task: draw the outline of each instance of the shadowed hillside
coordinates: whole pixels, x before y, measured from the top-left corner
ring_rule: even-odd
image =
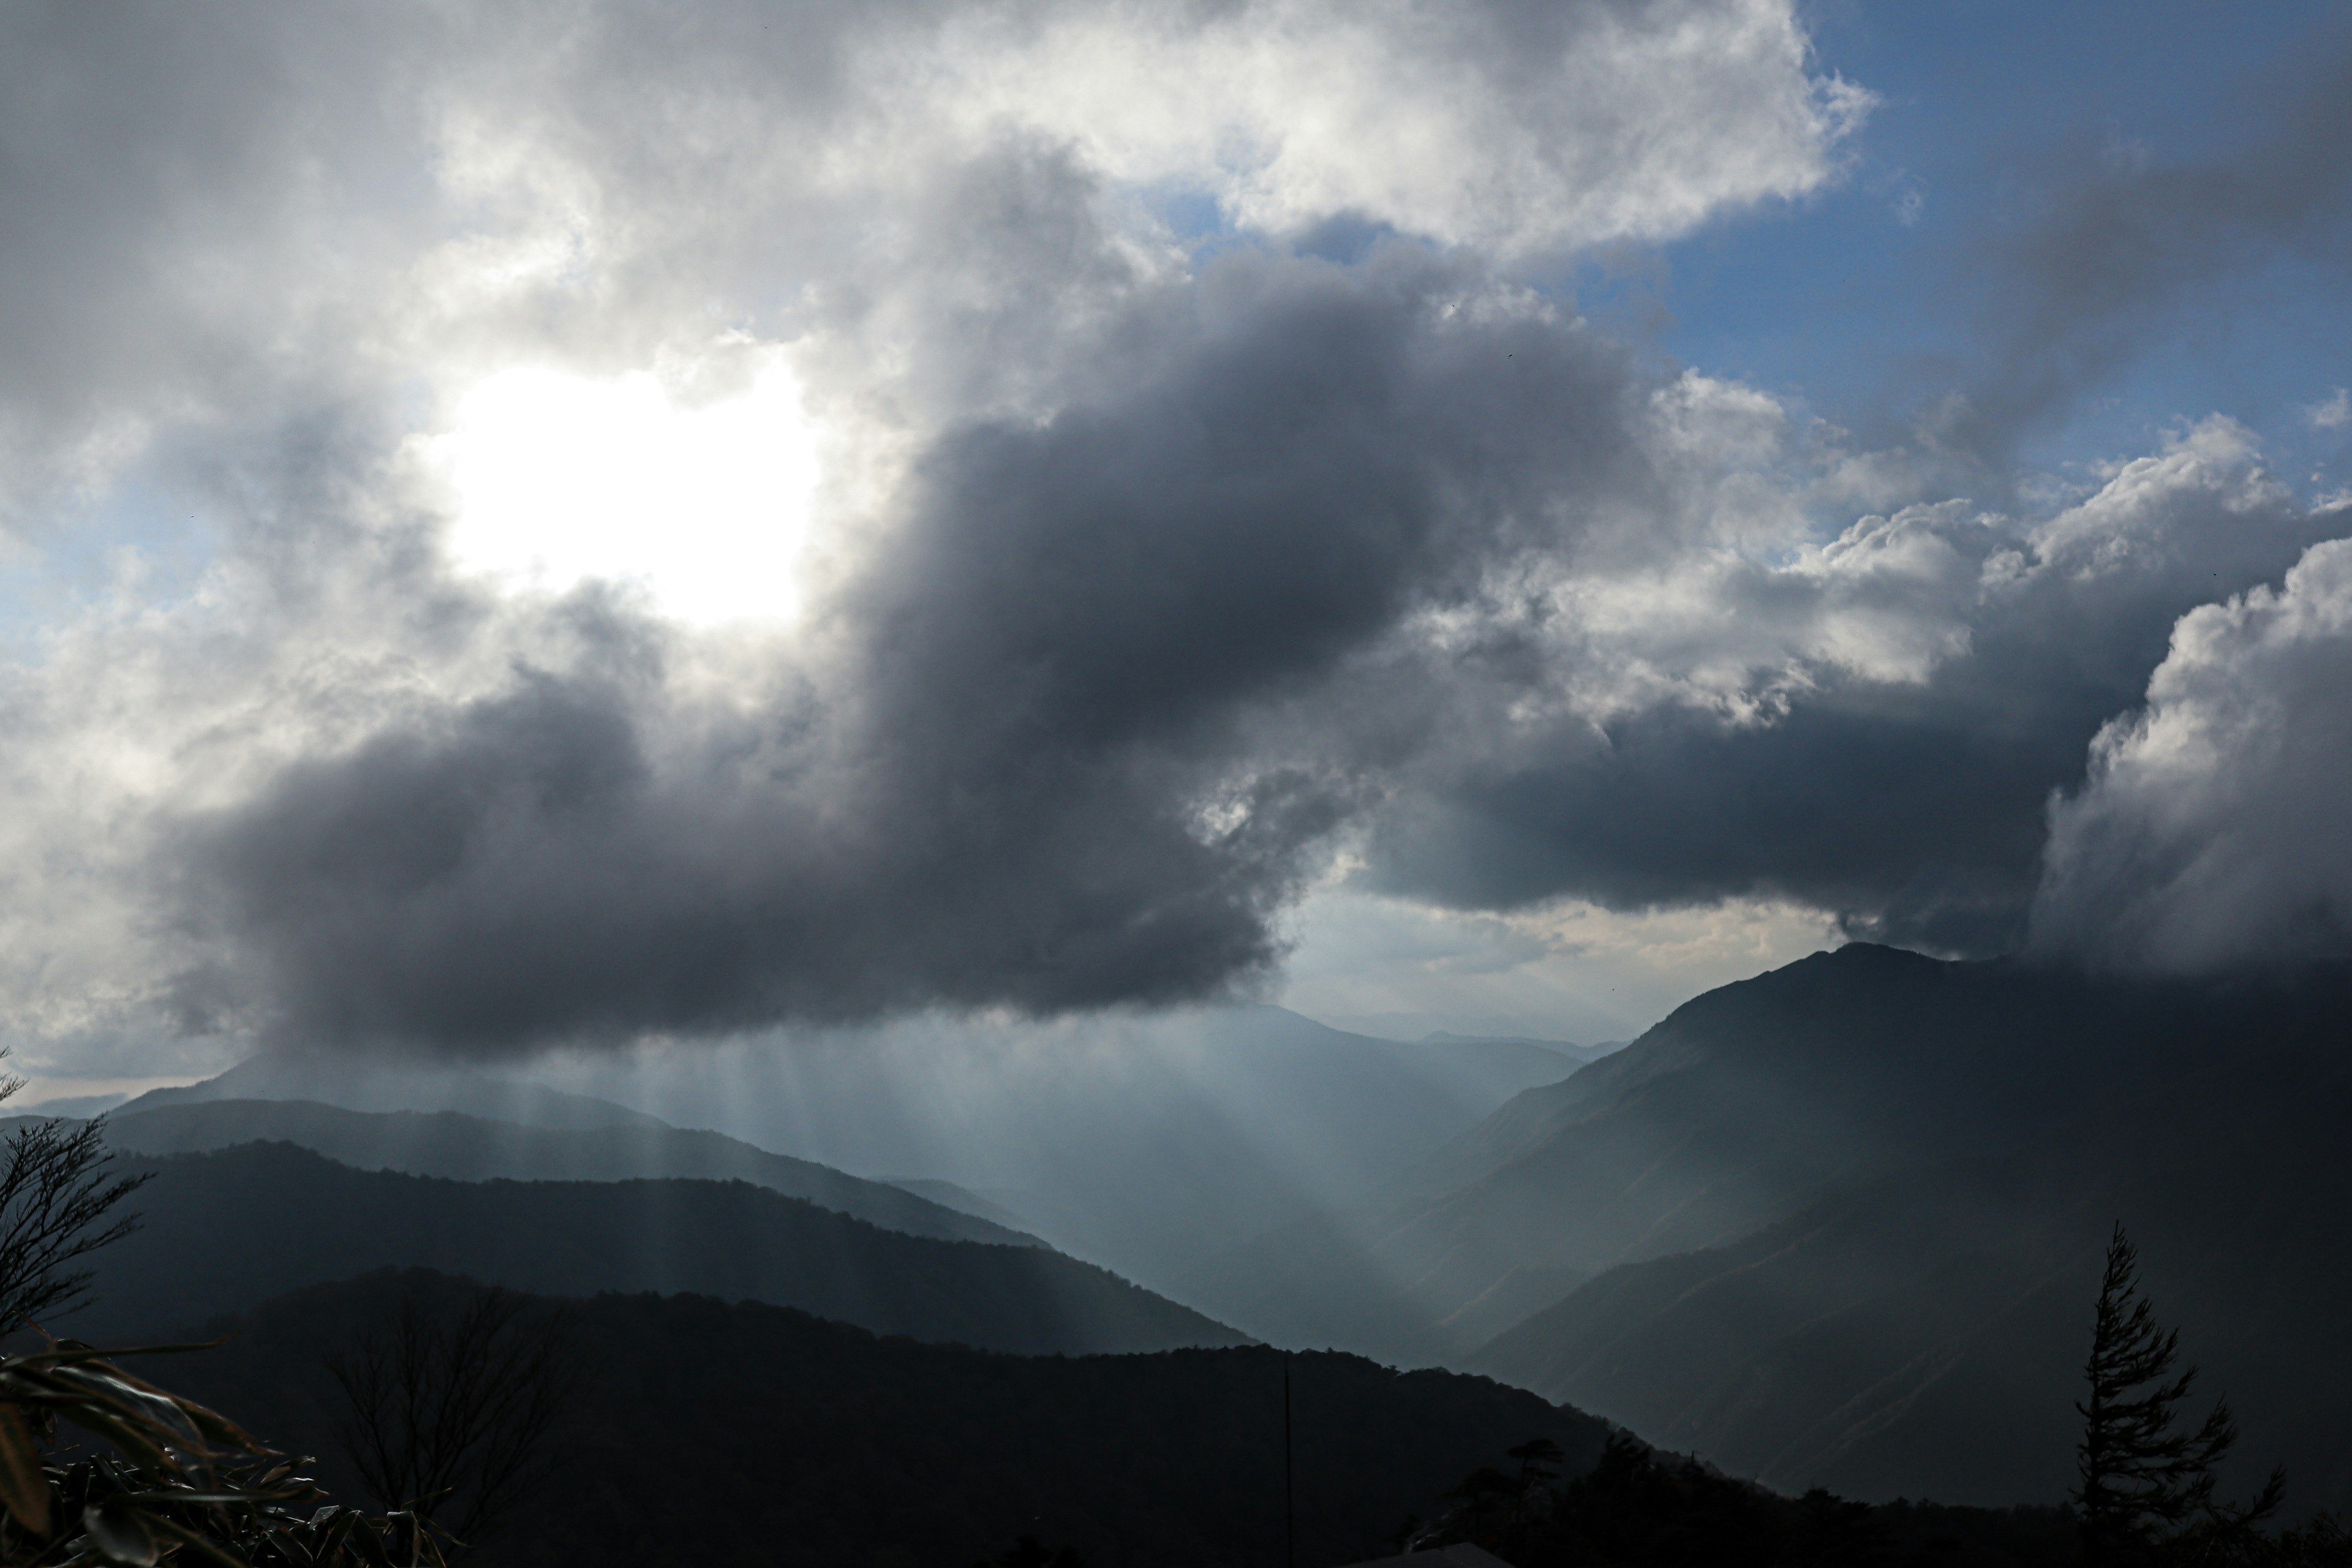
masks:
[[[2352,1500],[2352,1444],[2340,1436],[2352,1383],[2336,1349],[2352,1339],[2352,1280],[2336,1238],[2352,1191],[2352,1153],[2340,1131],[2352,1094],[2352,986],[2339,971],[2226,985],[2114,980],[2011,962],[1958,963],[1859,944],[1701,995],[1628,1047],[1559,1083],[1527,1090],[1419,1170],[1417,1197],[1285,1228],[1237,1247],[1220,1263],[1234,1289],[1283,1300],[1293,1321],[1317,1314],[1333,1343],[1487,1372],[1622,1421],[1650,1438],[1786,1488],[1986,1502],[2056,1500],[2067,1482],[2074,1391],[2102,1245],[2119,1216],[2143,1243],[2153,1288],[2246,1426],[2248,1468],[2288,1461],[2301,1506]]]
[[[98,1258],[98,1303],[72,1321],[81,1338],[169,1334],[289,1289],[389,1266],[432,1267],[525,1289],[581,1296],[608,1289],[698,1292],[790,1305],[889,1333],[1033,1352],[1142,1350],[1241,1342],[1244,1336],[1102,1270],[1039,1247],[988,1245],[902,1235],[744,1183],[690,1181],[466,1183],[351,1169],[288,1144],[252,1144],[223,1152],[125,1163],[156,1173],[136,1198],[144,1227]]]
[[[2055,1500],[2070,1483],[2079,1375],[2107,1227],[2125,1215],[2141,1247],[2149,1287],[2213,1394],[2227,1391],[2245,1434],[2238,1485],[2250,1490],[2271,1462],[2286,1461],[2298,1506],[2344,1508],[2352,1499],[2352,1365],[2339,1352],[2352,1337],[2352,1262],[2337,1241],[2352,1194],[2352,1153],[2341,1133],[2352,1078],[2340,1034],[2289,1031],[2261,1045],[2251,1020],[2235,1048],[2151,1082],[2131,1073],[2093,1109],[1977,1157],[1934,1162],[1853,1184],[1736,1244],[1612,1269],[1494,1341],[1470,1364],[1558,1397],[1572,1396],[1647,1433],[1785,1488],[1816,1483],[1871,1498],[1932,1491],[1953,1501]]]
[[[1228,1255],[1223,1269],[1262,1291],[1343,1314],[1382,1290],[1392,1343],[1354,1342],[1367,1350],[1439,1359],[1461,1355],[1610,1267],[1734,1242],[1874,1174],[2032,1142],[2083,1117],[2118,1113],[2136,1094],[2199,1068],[2219,1047],[2341,1036],[2344,987],[2331,980],[2286,988],[2112,983],[2011,963],[1953,963],[1859,943],[1696,997],[1629,1047],[1558,1083],[1527,1090],[1421,1167],[1413,1197],[1271,1234]]]
[[[863,1180],[814,1163],[778,1155],[719,1133],[673,1128],[649,1118],[602,1126],[529,1126],[450,1111],[357,1111],[308,1100],[223,1099],[125,1110],[108,1118],[110,1144],[147,1155],[203,1152],[258,1141],[291,1142],[353,1167],[478,1181],[491,1179],[596,1181],[677,1177],[745,1181],[908,1235],[1035,1246],[1036,1238],[888,1184]]]
[[[572,1447],[554,1485],[474,1559],[487,1565],[777,1563],[966,1564],[1030,1533],[1078,1547],[1090,1568],[1187,1568],[1202,1563],[1276,1568],[1283,1562],[1283,1357],[1260,1347],[1042,1360],[894,1340],[770,1306],[637,1295],[604,1297],[574,1307],[581,1348],[596,1378],[566,1429]],[[1299,1564],[1311,1568],[1361,1560],[1410,1512],[1433,1517],[1442,1490],[1515,1442],[1549,1436],[1579,1469],[1592,1463],[1607,1434],[1602,1423],[1482,1379],[1441,1373],[1401,1374],[1350,1355],[1314,1354],[1292,1361]],[[171,1363],[175,1390],[218,1403],[267,1438],[332,1458],[333,1386],[320,1365],[324,1353],[390,1314],[403,1290],[448,1291],[447,1279],[380,1275],[282,1297],[226,1325],[227,1347]],[[322,1478],[349,1486],[331,1461]]]

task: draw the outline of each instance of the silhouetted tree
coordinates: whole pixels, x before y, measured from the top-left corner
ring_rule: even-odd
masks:
[[[337,1433],[369,1490],[386,1510],[412,1509],[430,1518],[457,1543],[475,1543],[547,1478],[551,1433],[579,1387],[581,1371],[563,1320],[524,1322],[525,1300],[494,1288],[476,1288],[446,1320],[408,1295],[389,1331],[362,1334],[350,1351],[329,1356],[327,1365],[345,1394],[347,1409]]]
[[[2228,1508],[2215,1502],[2216,1469],[2238,1436],[2226,1398],[2220,1400],[2194,1431],[2176,1426],[2198,1373],[2192,1364],[2177,1373],[2179,1330],[2159,1327],[2149,1301],[2138,1294],[2136,1251],[2119,1221],[2109,1241],[2086,1373],[2086,1398],[2075,1407],[2085,1422],[2077,1458],[2078,1482],[2071,1496],[2080,1510],[2084,1557],[2095,1563],[2137,1557],[2197,1521],[2204,1533],[2248,1533],[2280,1504],[2284,1475],[2274,1471],[2263,1493],[2244,1507]]]
[[[67,1311],[86,1299],[92,1271],[70,1267],[77,1260],[131,1234],[138,1226],[137,1216],[113,1213],[148,1177],[113,1175],[101,1118],[77,1124],[56,1119],[28,1122],[11,1132],[0,1149],[0,1332],[20,1327],[26,1319]],[[0,1070],[0,1102],[13,1097],[25,1085],[22,1078]]]

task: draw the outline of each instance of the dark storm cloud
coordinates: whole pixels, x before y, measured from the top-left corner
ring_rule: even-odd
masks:
[[[1117,392],[1037,423],[989,422],[951,431],[919,463],[901,521],[834,611],[844,645],[831,675],[760,711],[688,720],[648,642],[611,673],[527,673],[505,695],[417,715],[340,757],[295,764],[248,806],[191,824],[184,862],[190,920],[227,955],[182,987],[190,1015],[250,1005],[279,1031],[310,1037],[410,1040],[478,1049],[959,1005],[1047,1011],[1210,994],[1264,970],[1278,952],[1271,923],[1363,786],[1349,767],[1244,753],[1240,719],[1389,633],[1407,609],[1461,596],[1496,555],[1573,542],[1586,499],[1642,485],[1626,426],[1636,398],[1621,357],[1577,329],[1527,317],[1481,323],[1451,308],[1457,278],[1411,253],[1364,271],[1242,256],[1139,314],[1112,361]]]
[[[1580,746],[1400,810],[1375,854],[1379,886],[1467,908],[1513,907],[1567,893],[1618,909],[1688,905],[1732,896],[1780,899],[1840,912],[1854,927],[1885,940],[1969,951],[1998,951],[2013,942],[2033,888],[2048,790],[2080,773],[2084,746],[2112,707],[2092,697],[2071,712],[2038,712],[2006,735],[1987,732],[1982,710],[1941,690],[1861,690],[1811,699],[1779,722],[1748,728],[1681,709],[1647,712],[1612,727],[1604,747]]]

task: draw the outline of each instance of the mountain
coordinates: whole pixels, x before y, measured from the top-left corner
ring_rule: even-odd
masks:
[[[690,1291],[788,1305],[887,1333],[1041,1354],[1241,1343],[1245,1336],[1098,1268],[1034,1246],[999,1246],[899,1234],[747,1183],[693,1180],[472,1183],[352,1169],[288,1143],[255,1143],[220,1152],[123,1162],[154,1175],[134,1200],[144,1226],[96,1258],[98,1301],[72,1321],[83,1339],[169,1335],[292,1289],[387,1267],[429,1267],[530,1290],[583,1296],[602,1290]]]
[[[487,1119],[547,1128],[590,1129],[620,1126],[667,1126],[659,1119],[612,1101],[496,1076],[448,1063],[374,1058],[352,1053],[280,1048],[257,1055],[214,1078],[190,1086],[152,1089],[120,1106],[117,1115],[214,1100],[301,1100],[361,1111],[457,1111]]]
[[[1696,997],[1632,1044],[1559,1082],[1529,1089],[1418,1164],[1404,1197],[1293,1226],[1234,1249],[1218,1267],[1296,1318],[1323,1317],[1349,1347],[1413,1361],[1452,1361],[1612,1266],[1732,1242],[1868,1173],[2029,1137],[2125,1075],[2196,1060],[2227,1037],[2242,1005],[2233,989],[2097,981],[2017,963],[1952,964],[1891,949],[1856,943]],[[1247,1304],[1195,1291],[1232,1321],[1253,1321]]]
[[[889,1184],[959,1213],[1015,1230],[1026,1223],[1015,1211],[952,1183],[930,1178],[889,1178]]]
[[[34,1102],[10,1105],[9,1109],[20,1115],[34,1115],[44,1118],[86,1119],[111,1110],[126,1101],[131,1097],[122,1093],[102,1093],[89,1095],[56,1097]]]
[[[777,1307],[687,1297],[605,1296],[565,1307],[593,1382],[565,1429],[570,1447],[551,1488],[470,1558],[488,1568],[690,1563],[967,1564],[1034,1533],[1104,1568],[1283,1562],[1285,1376],[1289,1375],[1297,1555],[1310,1568],[1377,1555],[1407,1513],[1433,1517],[1443,1489],[1519,1441],[1549,1436],[1578,1470],[1591,1465],[1607,1436],[1603,1423],[1477,1377],[1394,1371],[1338,1353],[1285,1356],[1260,1347],[1034,1359],[883,1337]],[[320,1479],[344,1497],[354,1493],[333,1441],[336,1389],[322,1369],[323,1356],[389,1320],[404,1294],[446,1301],[458,1287],[435,1276],[383,1274],[292,1293],[208,1331],[226,1336],[224,1348],[155,1362],[150,1373],[294,1451],[325,1456]]]
[[[2352,1191],[2352,1153],[2340,1131],[2352,1094],[2352,985],[2341,973],[2217,985],[2105,980],[2015,963],[1949,963],[1882,949],[1852,946],[1697,998],[1631,1047],[1558,1087],[1520,1096],[1431,1167],[1433,1199],[1391,1215],[1370,1255],[1394,1269],[1423,1266],[1420,1299],[1440,1308],[1548,1268],[1574,1285],[1458,1363],[1580,1404],[1783,1489],[1820,1485],[1865,1498],[1927,1494],[1950,1501],[2056,1500],[2070,1479],[2075,1389],[2104,1242],[2118,1216],[2131,1226],[2158,1308],[2240,1414],[2248,1471],[2285,1459],[2304,1506],[2352,1502],[2352,1443],[2339,1417],[2352,1395],[2352,1269],[2336,1240]]]
[[[1515,1051],[1528,1054],[1533,1060],[1541,1061],[1534,1053],[1548,1052],[1566,1058],[1572,1066],[1584,1066],[1623,1048],[1625,1041],[1614,1040],[1591,1045],[1516,1036],[1469,1035],[1438,1029],[1422,1037],[1421,1045],[1453,1050],[1489,1048],[1498,1052]]]
[[[1573,1389],[1599,1408],[1780,1487],[1820,1484],[1869,1498],[1932,1491],[1953,1501],[2059,1498],[2070,1483],[2080,1372],[2108,1227],[2120,1216],[2140,1247],[2146,1289],[2202,1372],[2200,1389],[2228,1394],[2244,1435],[2236,1486],[2250,1491],[2271,1462],[2285,1461],[2298,1507],[2352,1505],[2352,1436],[2341,1415],[2352,1400],[2352,1266],[2338,1240],[2352,1195],[2352,1157],[2341,1131],[2352,1089],[2343,1022],[2317,1029],[2243,1005],[2221,1049],[2122,1083],[2089,1109],[1966,1158],[1933,1160],[1851,1183],[1737,1243],[1612,1268],[1496,1339],[1468,1364],[1558,1397]]]
[[[1001,1223],[895,1184],[866,1181],[813,1163],[772,1153],[719,1133],[674,1128],[646,1116],[603,1126],[527,1126],[451,1111],[356,1111],[299,1100],[208,1100],[127,1109],[108,1119],[108,1140],[116,1148],[149,1155],[204,1152],[259,1141],[293,1142],[348,1166],[473,1181],[494,1179],[595,1181],[676,1177],[744,1181],[898,1231],[948,1239],[1036,1246],[1036,1239]]]
[[[638,1105],[677,1124],[704,1126],[844,1170],[950,1182],[1021,1216],[1021,1229],[1223,1318],[1223,1303],[1193,1293],[1200,1267],[1244,1237],[1360,1205],[1521,1090],[1579,1071],[1577,1062],[1550,1043],[1521,1041],[1403,1042],[1349,1035],[1274,1007],[1239,1006],[1030,1023],[924,1018],[873,1028],[651,1056],[578,1057],[543,1070],[566,1088]],[[1279,1319],[1244,1325],[1258,1334],[1283,1332]]]

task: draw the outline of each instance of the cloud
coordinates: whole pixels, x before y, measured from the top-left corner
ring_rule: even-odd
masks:
[[[1049,1009],[1212,993],[1262,974],[1280,948],[1271,924],[1330,829],[1374,789],[1348,722],[1271,744],[1268,715],[1465,593],[1492,565],[1626,523],[1646,462],[1623,429],[1643,393],[1618,352],[1494,276],[1491,256],[1668,232],[1826,182],[1866,94],[1812,78],[1790,6],[1762,2],[1439,6],[701,4],[695,10],[548,3],[292,13],[257,5],[129,29],[79,5],[18,8],[0,58],[11,156],[0,184],[14,261],[0,287],[6,496],[50,616],[6,670],[5,989],[21,1032],[96,1059],[165,1032],[271,1030],[495,1046],[945,1004]],[[416,457],[475,384],[516,365],[603,376],[667,364],[687,390],[744,346],[784,353],[827,435],[799,630],[692,635],[617,586],[506,596],[452,570],[445,504]],[[1171,191],[1206,195],[1254,244],[1203,270],[1158,216]],[[1280,230],[1340,216],[1393,237],[1354,268],[1286,259]],[[72,563],[77,496],[104,507],[125,545],[103,574]]]
[[[2315,429],[2330,430],[2352,427],[2352,391],[2339,386],[2331,396],[2311,406],[2305,411],[2308,421]]]
[[[2342,831],[2344,780],[2352,774],[2352,712],[2343,697],[2352,687],[2352,540],[2315,544],[2275,588],[2263,586],[2190,612],[2175,627],[2169,651],[2149,680],[2145,706],[2103,728],[2093,747],[2090,774],[2082,789],[2052,802],[2046,867],[2032,916],[2037,947],[2117,968],[2193,973],[2341,957],[2352,942],[2352,843]]]
[[[20,1036],[87,1064],[126,1062],[152,1039],[286,1037],[493,1052],[948,1008],[1059,1013],[1272,986],[1302,898],[1352,856],[1350,897],[1490,913],[1522,937],[1564,909],[1721,954],[1818,930],[1813,919],[1973,952],[2011,940],[2032,892],[2049,792],[2077,783],[2090,737],[2139,696],[2182,614],[2276,576],[2339,520],[2304,512],[2263,474],[2251,433],[2209,419],[2059,504],[1987,506],[1956,496],[1927,446],[1869,449],[1753,385],[1650,363],[1527,282],[1580,247],[1663,237],[1832,183],[1869,95],[1814,71],[1794,7],[1764,0],[1470,4],[751,5],[536,0],[406,12],[223,7],[198,27],[123,29],[84,6],[19,9],[0,54],[0,215],[26,243],[0,284],[2,480],[44,615],[0,673],[0,987]],[[791,373],[822,457],[788,626],[681,626],[625,581],[520,592],[463,571],[430,455],[469,391],[498,376],[658,377],[664,407],[707,407],[751,363]],[[81,544],[94,507],[117,551]]]
[[[1232,6],[1131,5],[973,15],[950,26],[943,70],[949,112],[973,128],[1010,117],[1076,142],[1088,163],[1120,182],[1207,190],[1242,226],[1278,233],[1343,213],[1409,234],[1507,253],[1678,235],[1721,210],[1807,194],[1836,175],[1836,149],[1874,102],[1863,88],[1808,74],[1808,41],[1789,7],[1774,2],[1548,5],[1259,0]]]
[[[1248,711],[1316,685],[1414,609],[1458,599],[1488,561],[1574,544],[1576,499],[1638,486],[1622,426],[1640,411],[1622,354],[1543,310],[1458,310],[1463,275],[1408,253],[1367,269],[1238,255],[1137,310],[1115,393],[1035,423],[985,420],[945,433],[913,463],[892,527],[830,602],[829,642],[768,673],[766,699],[739,710],[693,703],[669,662],[679,641],[616,609],[583,630],[584,651],[463,701],[410,703],[358,744],[289,763],[245,801],[176,825],[182,924],[202,953],[176,991],[192,1028],[237,1020],[308,1037],[407,1039],[475,1048],[856,1016],[944,1005],[1049,1011],[1209,994],[1265,973],[1279,950],[1273,923],[1366,785],[1359,758],[1313,749],[1290,757],[1249,744]]]
[[[371,6],[284,12],[250,5],[140,16],[61,3],[11,6],[0,28],[0,229],[11,258],[0,304],[0,526],[32,527],[31,506],[58,481],[94,483],[164,426],[255,395],[275,379],[320,372],[307,343],[362,333],[373,311],[362,290],[432,235],[426,215],[399,197],[416,181],[417,106],[383,90],[433,29],[425,14]]]
[[[2121,466],[2097,492],[2037,523],[1941,504],[1861,521],[1838,540],[1774,567],[1737,551],[1685,549],[1664,573],[1575,583],[1544,668],[1576,684],[1558,703],[1432,751],[1412,791],[1399,792],[1375,820],[1365,879],[1381,889],[1465,909],[1525,906],[1568,894],[1625,910],[1752,898],[1838,910],[1853,931],[1958,952],[2001,951],[2020,939],[2036,880],[2048,795],[2079,778],[2085,747],[2109,716],[2135,701],[2175,619],[2200,602],[2276,575],[2337,520],[2301,510],[2262,469],[2248,432],[2218,419],[2180,433],[2162,453]]]
[[[1335,888],[1309,897],[1297,917],[1304,940],[1286,964],[1282,1005],[1349,1028],[1385,1013],[1384,1030],[1414,1039],[1433,1029],[1527,1033],[1531,1020],[1582,1043],[1631,1038],[1696,992],[1795,960],[1838,941],[1832,920],[1815,910],[1734,900],[1706,906],[1626,914],[1569,900],[1503,915],[1457,912]],[[1516,1016],[1512,1025],[1472,1021],[1483,1014]],[[1455,1022],[1431,1016],[1400,1030],[1412,1015],[1450,1015]]]

